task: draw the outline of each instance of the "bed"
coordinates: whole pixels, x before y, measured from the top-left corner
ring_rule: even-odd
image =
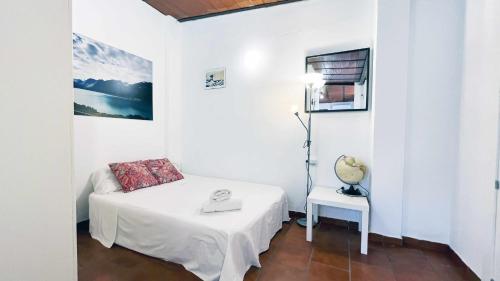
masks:
[[[243,280],[246,271],[252,266],[260,267],[259,254],[267,250],[271,239],[282,226],[282,222],[289,220],[286,194],[281,188],[273,186],[188,175],[183,180],[126,193],[120,191],[107,194],[92,193],[89,198],[90,210],[90,235],[108,248],[116,244],[147,255],[180,264],[203,280],[238,281]],[[201,213],[201,207],[213,190],[226,188],[231,190],[234,198],[240,198],[243,203],[242,209],[237,211],[210,213]]]

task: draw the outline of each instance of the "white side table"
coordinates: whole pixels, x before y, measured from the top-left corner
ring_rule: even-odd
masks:
[[[335,188],[331,188],[318,186],[315,186],[307,198],[307,228],[306,241],[312,241],[312,233],[313,207],[314,206],[316,210],[314,217],[317,218],[317,205],[322,205],[352,210],[360,211],[362,215],[361,232],[361,253],[367,255],[368,237],[369,215],[370,208],[367,199],[364,197],[350,197],[337,193]]]

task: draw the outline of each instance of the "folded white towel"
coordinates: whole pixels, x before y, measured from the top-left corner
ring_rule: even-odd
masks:
[[[230,190],[226,189],[221,189],[213,192],[210,196],[210,200],[214,202],[218,202],[230,199],[232,194],[232,193]]]
[[[240,210],[242,207],[242,203],[241,199],[232,198],[234,199],[223,200],[225,201],[214,202],[210,200],[204,204],[202,208],[202,212],[208,213],[213,212],[219,212],[235,210]]]

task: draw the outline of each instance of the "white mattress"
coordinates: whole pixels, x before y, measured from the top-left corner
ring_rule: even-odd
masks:
[[[116,192],[108,194],[91,194],[89,199],[90,207],[90,231],[93,238],[99,240],[105,247],[111,247],[114,243],[144,254],[181,264],[203,280],[218,280],[222,281],[243,280],[245,273],[252,265],[260,267],[259,254],[269,248],[270,240],[282,226],[282,222],[289,220],[286,193],[279,187],[188,175],[184,175],[185,180],[139,190],[130,193]],[[242,210],[207,214],[201,212],[202,203],[208,200],[211,191],[224,188],[231,189],[234,198],[240,198],[243,203]]]

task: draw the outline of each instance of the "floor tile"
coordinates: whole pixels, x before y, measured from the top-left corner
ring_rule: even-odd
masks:
[[[259,257],[260,263],[262,267],[263,267],[270,263],[273,255],[274,251],[270,249],[271,250],[269,250],[265,252],[260,254]]]
[[[465,269],[460,267],[450,266],[445,266],[437,264],[432,264],[433,268],[436,273],[440,278],[443,281],[468,281],[465,273]]]
[[[430,264],[420,264],[418,267],[414,265],[406,264],[400,264],[394,265],[393,263],[393,269],[394,275],[397,281],[443,281],[436,272],[435,272]]]
[[[260,273],[260,269],[256,267],[251,267],[246,273],[244,279],[244,281],[254,281],[258,280],[258,277]]]
[[[312,243],[314,247],[318,247],[332,250],[343,251],[347,251],[349,242],[347,238],[348,237],[342,237],[337,235],[333,233],[323,232],[318,231],[314,234]]]
[[[426,258],[421,250],[401,247],[395,247],[391,248],[386,248],[385,252],[386,252],[389,259],[392,264],[397,266],[401,268],[402,267],[406,269],[413,269],[418,270],[423,268],[428,265],[427,259]]]
[[[351,265],[351,281],[394,281],[396,280],[392,271],[391,268],[384,267],[362,263],[352,262]]]
[[[310,258],[311,254],[311,248],[289,247],[279,247],[273,255],[273,263],[279,263],[283,265],[301,270],[306,270],[309,263]]]
[[[296,224],[293,224],[288,230],[285,237],[284,237],[280,243],[280,248],[281,246],[286,247],[305,248],[311,248],[311,243],[307,241],[306,240],[306,230]]]
[[[287,266],[277,263],[275,263],[266,267],[262,269],[258,279],[260,281],[306,281],[307,279],[306,271],[299,270],[295,268]]]
[[[245,281],[318,281],[322,280],[337,281],[346,281],[350,279],[356,281],[470,281],[470,276],[460,263],[448,254],[373,242],[368,244],[368,255],[361,255],[360,250],[360,234],[354,230],[348,230],[346,225],[342,226],[326,223],[319,224],[314,230],[313,243],[305,241],[305,229],[293,222],[283,225],[283,227],[270,242],[269,250],[259,256],[262,268],[251,267],[245,276]],[[77,235],[79,281],[197,281],[201,280],[180,265],[143,255],[119,246],[114,246],[109,249],[104,247],[97,241],[92,239],[85,229],[79,227]]]
[[[330,266],[320,263],[312,262],[309,269],[308,278],[309,281],[349,281],[349,271],[343,270]]]
[[[446,253],[430,251],[423,251],[423,253],[427,260],[432,264],[446,266],[456,267],[460,267],[461,265],[458,261],[454,260],[450,253]]]
[[[349,270],[349,255],[348,251],[336,250],[332,250],[321,248],[314,248],[312,256],[312,261],[328,265],[333,266],[337,268],[345,270]]]
[[[391,263],[387,254],[384,249],[380,248],[369,248],[368,255],[364,255],[360,253],[360,248],[351,248],[350,252],[350,256],[351,260],[356,262],[365,264],[381,266],[382,267],[391,268]]]
[[[84,268],[78,272],[78,280],[95,281],[119,281],[124,280],[129,277],[129,273],[119,267],[110,265],[105,263],[100,264],[95,264],[91,267]]]

